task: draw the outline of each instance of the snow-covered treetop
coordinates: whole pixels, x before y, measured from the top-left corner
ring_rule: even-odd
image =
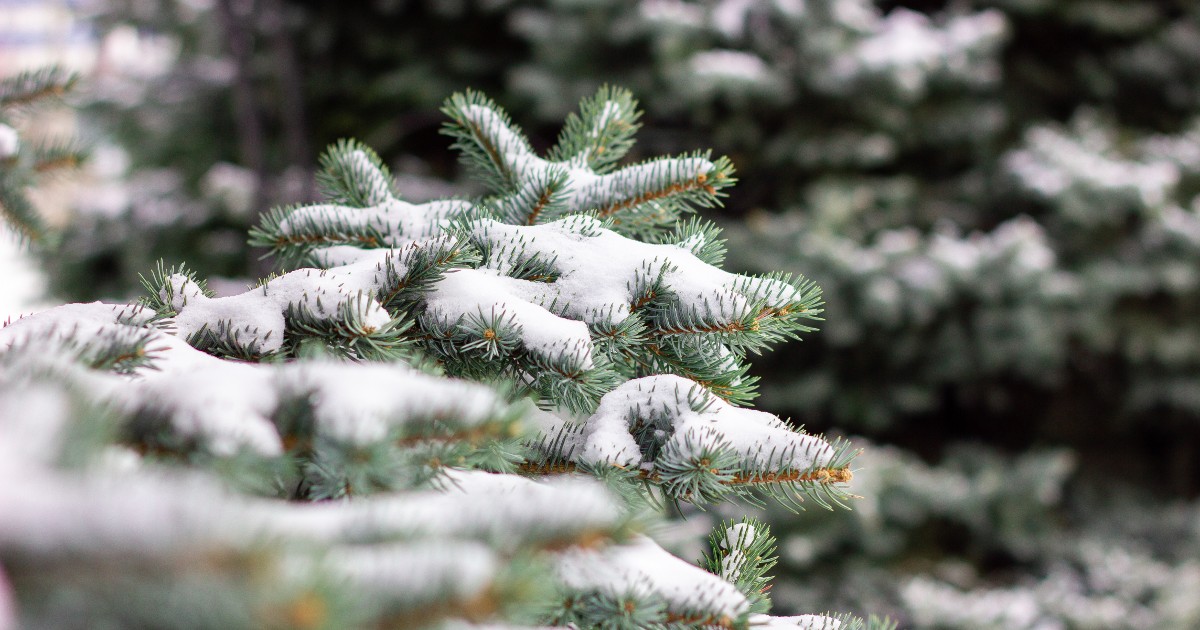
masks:
[[[701,438],[682,423],[677,447],[636,456],[627,430],[623,456],[577,444],[559,430],[575,431],[608,392],[630,379],[667,374],[679,376],[667,389],[696,389],[725,406],[751,399],[754,380],[746,376],[745,354],[809,329],[804,322],[819,315],[819,292],[811,283],[782,276],[740,276],[719,269],[725,251],[715,229],[699,221],[675,222],[671,232],[639,233],[643,241],[620,234],[607,207],[613,190],[628,199],[650,199],[663,181],[629,167],[601,177],[594,170],[614,169],[614,163],[596,156],[629,149],[637,116],[627,92],[604,88],[568,122],[549,161],[535,156],[507,116],[482,96],[470,94],[449,99],[450,131],[474,167],[487,173],[498,194],[476,203],[448,200],[416,205],[403,202],[375,153],[351,142],[338,143],[323,159],[326,203],[275,211],[254,234],[254,240],[290,260],[313,266],[274,278],[246,294],[222,299],[207,298],[195,281],[179,275],[159,277],[151,303],[190,336],[215,335],[205,346],[246,348],[234,357],[283,352],[313,331],[352,356],[375,358],[379,349],[430,358],[447,373],[475,378],[502,378],[533,394],[544,408],[570,413],[543,436],[543,445],[558,444],[557,450],[541,451],[550,470],[558,460],[592,466],[599,463],[625,470],[654,468],[653,458],[667,457],[661,469],[706,472],[711,491],[697,493],[677,484],[676,498],[711,498],[732,481],[811,485],[816,469],[834,468],[842,472],[817,480],[826,489],[844,481],[848,458],[816,437],[801,438],[774,418],[772,428],[791,437],[754,445],[762,435],[733,438],[732,422],[722,430],[706,429],[705,448],[724,449],[728,440],[739,441],[735,465],[695,467],[693,453],[680,445]],[[621,209],[626,224],[671,205],[673,216],[693,200],[676,177],[665,195]],[[729,184],[727,160],[682,158],[647,162],[672,172],[690,169]],[[521,192],[530,181],[542,186],[552,170],[557,185],[531,196]],[[799,462],[819,442],[830,457]],[[599,197],[575,194],[597,185],[609,191]],[[670,487],[659,470],[648,477]],[[632,173],[624,184],[613,177]]]
[[[235,321],[219,313],[226,307],[197,298],[187,305],[156,305],[188,323],[189,335],[205,324],[238,333],[240,346],[255,342],[259,351],[278,351],[289,326],[279,314],[288,305],[312,328],[328,328],[343,310],[353,337],[379,336],[408,322],[415,324],[398,338],[412,339],[443,362],[470,363],[478,357],[510,359],[507,375],[542,393],[543,399],[579,412],[590,412],[602,394],[623,379],[665,372],[689,376],[733,403],[751,400],[754,380],[745,376],[744,354],[810,329],[804,323],[820,314],[818,290],[810,283],[783,276],[745,277],[719,270],[724,251],[716,229],[699,221],[678,222],[678,214],[696,204],[715,203],[717,190],[732,183],[728,161],[694,157],[656,160],[601,175],[631,144],[637,114],[627,92],[604,89],[568,122],[549,160],[535,156],[504,113],[476,93],[453,97],[446,107],[454,121],[448,128],[476,169],[487,172],[497,194],[476,203],[448,200],[417,205],[401,202],[385,168],[371,150],[347,141],[336,146],[324,158],[323,188],[330,203],[277,210],[254,233],[254,243],[269,247],[285,261],[325,269],[321,274],[303,270],[269,281],[250,295],[225,299],[257,302],[253,317]],[[175,295],[175,286],[160,281],[159,293]],[[378,305],[397,317],[389,325]],[[621,210],[608,212],[619,196]]]

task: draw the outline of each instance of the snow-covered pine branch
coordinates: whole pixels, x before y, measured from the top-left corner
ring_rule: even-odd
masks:
[[[753,395],[744,355],[806,331],[820,313],[820,292],[810,283],[781,275],[741,276],[719,269],[725,251],[716,228],[696,220],[679,225],[680,210],[716,200],[717,189],[732,183],[727,162],[693,155],[616,168],[636,129],[636,105],[623,90],[602,90],[565,128],[552,162],[536,157],[505,115],[480,96],[454,98],[448,109],[480,124],[476,145],[459,138],[468,154],[503,149],[491,165],[495,182],[536,193],[541,210],[509,222],[517,198],[406,204],[378,156],[352,140],[336,144],[323,158],[319,183],[329,203],[276,210],[251,236],[294,268],[238,295],[216,298],[192,272],[161,266],[144,281],[148,293],[137,305],[72,304],[27,317],[0,328],[0,469],[24,480],[0,490],[0,559],[26,626],[62,626],[66,617],[116,626],[174,627],[201,618],[216,627],[427,627],[447,619],[639,628],[648,626],[846,628],[860,621],[838,616],[766,617],[760,582],[767,563],[727,554],[711,573],[674,557],[651,539],[646,497],[706,503],[761,490],[784,501],[844,499],[852,454],[845,445],[795,430],[772,415],[733,406]],[[646,218],[654,230],[613,229]]]
[[[845,442],[831,442],[795,430],[772,414],[731,406],[693,381],[670,374],[630,380],[603,397],[597,411],[581,423],[546,413],[536,417],[541,429],[536,448],[544,459],[525,465],[528,470],[548,473],[614,467],[658,484],[667,496],[677,500],[705,503],[719,502],[731,495],[744,495],[759,487],[785,503],[809,497],[828,507],[828,500],[839,502],[849,497],[842,488],[852,477],[849,465],[855,454]]]
[[[322,275],[300,270],[270,281],[251,295],[211,303],[199,297],[177,317],[192,330],[216,331],[219,323],[270,352],[280,349],[287,323],[277,314],[289,305],[305,307],[311,318],[335,317],[339,306],[364,293],[381,298],[394,319],[390,330],[407,326],[407,312],[416,316],[415,325],[399,336],[419,341],[426,351],[462,371],[478,373],[481,359],[510,367],[504,375],[524,381],[547,398],[578,412],[590,411],[600,396],[623,379],[669,371],[697,380],[730,401],[745,402],[752,398],[754,379],[745,376],[744,354],[811,329],[804,322],[819,318],[820,290],[809,282],[782,276],[744,277],[717,269],[723,253],[716,231],[695,220],[647,244],[613,232],[613,221],[577,213],[537,226],[511,225],[495,220],[486,207],[452,199],[415,206],[398,201],[368,149],[342,142],[322,160],[331,169],[322,180],[328,186],[356,186],[354,190],[328,191],[332,199],[375,200],[376,204],[362,208],[322,204],[280,210],[264,220],[253,239],[289,260],[299,259],[327,270]],[[235,299],[263,304],[275,284],[277,304],[254,322],[225,313]],[[396,268],[403,257],[424,259],[420,283]],[[401,287],[411,297],[401,305],[390,301]],[[540,173],[523,175],[525,179],[539,182]],[[350,336],[364,337],[360,326]],[[275,341],[261,340],[271,330]],[[373,301],[355,303],[371,309]]]
[[[510,223],[528,225],[552,221],[569,214],[587,212],[611,221],[611,228],[624,235],[647,238],[674,227],[681,214],[697,207],[718,206],[724,189],[734,184],[732,163],[726,158],[712,160],[706,152],[671,158],[658,158],[619,168],[615,166],[632,146],[640,113],[628,91],[605,86],[582,104],[578,115],[571,114],[548,158],[539,157],[506,113],[484,95],[470,91],[450,97],[443,110],[451,119],[443,131],[454,138],[466,164],[484,175],[495,196],[489,203],[500,209],[500,219]]]

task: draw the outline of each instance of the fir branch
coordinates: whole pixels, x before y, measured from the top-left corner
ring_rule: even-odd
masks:
[[[688,462],[686,473],[706,473],[714,477],[717,482],[725,486],[752,487],[776,484],[786,487],[794,487],[798,484],[808,484],[814,487],[836,484],[846,485],[853,480],[853,473],[849,466],[829,466],[801,471],[729,473],[732,466],[722,466],[729,459],[722,454],[710,454]],[[585,471],[585,467],[571,461],[551,458],[539,461],[523,461],[518,468],[525,474],[541,476],[567,475]],[[662,472],[630,471],[639,478],[654,483],[665,483]],[[671,479],[679,478],[680,470],[673,470],[667,475]],[[679,496],[685,498],[700,496],[693,493],[683,492]],[[725,491],[718,491],[714,499],[724,500]],[[547,453],[554,451],[552,446],[546,449]],[[691,482],[676,482],[684,485]],[[622,467],[612,466],[617,469]]]
[[[70,72],[59,66],[51,66],[22,72],[14,76],[0,80],[0,109],[23,107],[60,98],[74,88],[79,78],[77,74]]]
[[[599,217],[613,217],[614,225],[620,225],[627,215],[635,215],[640,206],[667,201],[687,211],[695,207],[712,207],[718,205],[725,189],[736,183],[732,163],[725,157],[720,158],[704,171],[696,173],[680,170],[680,165],[698,161],[709,162],[709,154],[704,152],[677,158],[660,158],[624,168],[607,176],[610,180],[604,189],[599,188],[584,197],[581,207],[595,211]]]
[[[570,192],[570,179],[567,170],[559,168],[552,168],[545,171],[537,172],[523,179],[513,193],[493,198],[489,202],[498,219],[510,224],[525,225],[533,225],[556,219],[569,210]]]
[[[251,228],[249,242],[251,246],[268,247],[284,266],[293,265],[306,259],[314,249],[339,245],[348,245],[366,248],[377,248],[385,246],[387,238],[377,226],[356,222],[339,212],[339,206],[324,206],[325,212],[314,212],[296,213],[302,209],[309,210],[313,207],[286,206],[272,209],[262,215],[260,225]]]
[[[0,217],[17,235],[22,242],[44,243],[48,235],[48,229],[43,219],[25,194],[26,183],[17,177],[16,171],[0,167]]]
[[[336,317],[317,316],[308,306],[302,303],[290,304],[285,314],[287,328],[285,339],[293,349],[304,339],[320,338],[335,355],[377,361],[398,361],[409,357],[413,341],[406,333],[416,323],[411,319],[393,318],[381,327],[367,323],[366,314],[374,302],[373,296],[361,293],[356,296],[339,304]]]
[[[467,165],[481,176],[494,190],[507,191],[517,187],[519,174],[514,161],[523,156],[532,154],[532,149],[519,128],[511,122],[506,112],[493,101],[481,93],[472,90],[452,95],[441,109],[451,120],[443,126],[442,133],[455,139],[453,147],[460,150]]]
[[[35,145],[30,151],[31,155],[31,168],[35,173],[42,174],[76,168],[88,157],[88,153],[73,140],[60,140],[56,141],[49,141]]]
[[[757,396],[758,377],[749,375],[749,365],[730,352],[715,335],[677,335],[657,338],[645,347],[645,352],[630,356],[639,364],[639,376],[668,373],[680,375],[701,385],[717,396],[734,405],[746,405]]]
[[[159,259],[149,277],[139,274],[139,281],[146,294],[137,299],[140,306],[151,309],[161,318],[173,317],[178,314],[177,301],[182,300],[186,305],[186,297],[176,295],[182,286],[196,286],[202,296],[212,298],[216,295],[208,288],[206,279],[198,278],[195,272],[182,263],[176,266],[167,267],[164,260]],[[180,277],[182,281],[176,281],[171,277]]]
[[[555,145],[548,154],[549,160],[557,162],[567,162],[584,166],[597,173],[604,173],[621,160],[634,144],[633,137],[641,125],[637,122],[642,113],[637,109],[637,102],[628,90],[605,85],[600,88],[595,95],[581,101],[579,114],[572,113],[567,118]]]
[[[411,311],[419,301],[444,274],[453,269],[469,268],[479,263],[479,254],[457,235],[443,237],[412,243],[401,249],[389,253],[382,265],[383,277],[378,289],[379,303],[394,313]]]
[[[198,350],[218,357],[247,362],[270,362],[281,361],[285,355],[281,350],[265,350],[262,345],[269,342],[273,331],[267,331],[264,336],[258,329],[246,329],[238,326],[229,320],[220,320],[213,325],[206,324],[186,338],[187,343]],[[248,339],[242,340],[243,332]]]
[[[765,524],[753,518],[746,517],[739,522],[725,521],[715,527],[709,539],[709,549],[698,564],[714,574],[733,584],[750,600],[750,613],[766,613],[772,604],[767,594],[771,577],[765,574],[777,563],[775,538]]]
[[[677,225],[674,231],[668,234],[660,234],[656,240],[650,242],[670,243],[688,251],[707,264],[718,267],[723,264],[726,254],[725,242],[720,238],[721,228],[714,224],[699,217],[694,216]]]
[[[320,156],[321,169],[316,174],[317,183],[322,194],[330,203],[361,208],[373,206],[399,197],[388,168],[372,149],[354,139],[340,139]]]

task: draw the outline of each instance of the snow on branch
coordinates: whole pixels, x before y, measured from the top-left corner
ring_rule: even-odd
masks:
[[[897,95],[910,102],[923,98],[935,83],[948,77],[959,81],[984,85],[995,83],[999,76],[999,68],[991,58],[1008,37],[1008,22],[999,11],[988,11],[951,17],[943,24],[934,24],[923,14],[900,7],[884,16],[872,11],[864,17],[866,35],[847,50],[832,57],[826,68],[818,72],[813,79],[815,86],[832,94],[843,95],[867,81],[883,82]]]
[[[463,478],[464,489],[448,494],[429,492],[362,500],[347,505],[292,503],[239,496],[203,477],[145,468],[127,474],[94,467],[86,475],[70,471],[26,470],[22,483],[0,488],[0,551],[15,579],[23,580],[22,619],[36,620],[41,612],[34,591],[53,588],[50,583],[32,579],[49,571],[76,571],[75,587],[86,585],[96,614],[124,620],[160,618],[153,599],[129,598],[122,588],[152,588],[154,584],[188,583],[194,588],[172,590],[172,606],[194,606],[222,592],[219,621],[225,628],[244,611],[293,617],[304,610],[326,616],[335,627],[351,619],[381,621],[400,615],[470,617],[497,592],[514,593],[503,605],[521,604],[519,586],[532,578],[519,567],[539,568],[533,553],[580,540],[593,544],[608,539],[622,524],[618,504],[595,483],[541,484],[516,479],[516,489],[496,494],[494,485]],[[497,545],[471,528],[503,529],[503,545]],[[535,524],[540,516],[550,519],[547,527],[520,527],[521,523]],[[22,436],[5,432],[4,439],[18,439]],[[103,585],[122,585],[109,592]]]
[[[444,132],[453,137],[467,162],[485,175],[496,196],[491,202],[506,222],[528,225],[554,220],[570,213],[589,212],[603,218],[611,218],[613,227],[622,234],[649,236],[672,227],[682,211],[718,205],[722,189],[734,184],[733,167],[726,158],[711,160],[707,154],[655,159],[611,170],[632,145],[639,111],[627,91],[604,87],[592,99],[584,100],[580,114],[570,116],[549,159],[537,156],[519,129],[495,103],[475,91],[453,95],[443,109],[451,119]]]
[[[481,374],[480,359],[492,362],[488,372],[526,382],[546,401],[585,413],[622,378],[672,371],[698,380],[730,401],[745,402],[753,396],[753,379],[745,377],[744,354],[807,331],[820,312],[819,290],[810,283],[783,276],[743,277],[717,268],[724,253],[715,230],[694,220],[648,244],[613,232],[614,221],[576,213],[537,225],[512,225],[490,218],[485,209],[449,200],[417,207],[395,200],[384,181],[385,170],[361,150],[335,146],[324,161],[336,168],[324,180],[344,188],[338,195],[376,204],[362,207],[319,205],[282,210],[266,220],[257,237],[263,245],[303,224],[307,243],[300,249],[276,248],[286,256],[297,256],[325,271],[296,270],[241,296],[210,301],[194,288],[183,291],[179,279],[161,282],[159,306],[196,345],[240,358],[256,358],[284,350],[293,327],[283,315],[301,311],[315,330],[324,322],[345,322],[346,335],[326,335],[334,347],[353,346],[360,337],[369,337],[368,354],[402,353],[405,342],[413,341],[455,370]],[[561,173],[541,182],[548,204],[558,203],[568,186]],[[669,159],[615,172],[612,177],[643,178],[637,168],[683,168]],[[520,153],[525,145],[521,138],[500,134],[496,145]],[[371,234],[370,242],[344,238],[347,233]],[[449,214],[435,208],[458,208]]]
[[[118,330],[139,330],[145,337],[140,347],[157,348],[134,381],[96,371],[72,378],[85,396],[121,414],[120,434],[136,449],[180,455],[199,453],[228,458],[245,452],[264,457],[280,457],[286,452],[309,463],[304,483],[315,487],[334,482],[334,494],[370,491],[376,486],[355,482],[354,470],[372,471],[389,470],[393,483],[405,483],[406,476],[399,473],[406,447],[429,440],[479,443],[488,440],[511,440],[521,435],[519,408],[513,409],[495,390],[478,384],[424,374],[400,364],[354,364],[312,360],[282,365],[261,365],[223,361],[187,346],[173,334],[117,322],[132,312],[143,318],[148,310],[137,306],[122,310],[106,304],[68,305],[23,319],[0,330],[0,365],[16,375],[40,365],[54,373],[67,373],[78,355],[61,350],[72,346],[40,344],[37,354],[29,352],[29,336],[53,340],[54,331],[99,331],[119,342]],[[419,453],[409,467],[423,466],[426,453]]]
[[[585,626],[618,611],[605,608],[625,609],[631,615],[644,614],[648,622],[663,621],[703,626],[732,627],[737,619],[748,613],[749,605],[744,596],[731,584],[670,554],[648,538],[638,537],[628,544],[598,550],[576,549],[563,554],[557,564],[557,574],[567,588],[574,615],[565,615],[563,621],[578,622]]]
[[[821,312],[820,291],[810,282],[781,274],[749,276],[725,272],[719,230],[699,221],[679,222],[682,211],[715,203],[733,181],[730,162],[700,153],[617,167],[632,143],[639,113],[627,91],[604,87],[569,119],[548,159],[539,157],[503,111],[475,92],[450,98],[448,132],[499,194],[481,203],[447,199],[418,205],[402,201],[381,158],[355,141],[340,141],[323,156],[319,182],[327,203],[274,210],[251,235],[290,268],[239,295],[217,298],[188,270],[159,265],[139,305],[69,304],[0,327],[0,470],[23,482],[0,487],[0,556],[33,625],[52,625],[61,587],[37,575],[70,575],[98,626],[144,625],[169,610],[210,610],[214,627],[388,626],[456,619],[500,621],[515,609],[526,617],[581,627],[712,627],[849,628],[845,617],[762,617],[772,542],[764,528],[747,521],[719,531],[707,572],[671,555],[644,536],[646,498],[708,503],[762,491],[791,506],[808,497],[824,505],[844,499],[853,456],[848,445],[797,431],[775,416],[735,406],[754,395],[746,355],[806,331]],[[597,480],[548,473],[592,472]]]
[[[546,460],[526,467],[534,472],[554,472],[584,468],[611,467],[638,471],[642,477],[656,482],[670,498],[695,502],[719,502],[731,492],[741,494],[757,486],[778,496],[812,497],[825,506],[827,498],[837,502],[849,496],[841,489],[852,477],[849,465],[855,455],[844,442],[830,443],[822,438],[796,431],[772,414],[731,406],[692,381],[677,376],[661,375],[629,381],[606,395],[595,412],[582,424],[546,413],[539,416],[542,433],[538,448]]]

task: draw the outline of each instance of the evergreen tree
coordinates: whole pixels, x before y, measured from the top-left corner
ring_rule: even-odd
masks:
[[[474,623],[624,628],[888,628],[889,622],[843,616],[770,617],[767,583],[775,542],[764,524],[748,518],[718,526],[701,569],[671,555],[650,538],[662,503],[706,505],[732,497],[774,497],[781,505],[842,503],[854,453],[846,443],[799,431],[770,414],[736,406],[754,396],[745,355],[805,332],[820,313],[820,294],[810,282],[779,275],[741,276],[717,268],[724,251],[713,227],[681,216],[696,206],[715,204],[734,180],[728,161],[698,154],[620,165],[637,127],[637,105],[625,91],[605,88],[568,119],[558,144],[542,159],[494,102],[470,91],[447,100],[447,132],[493,193],[485,199],[406,203],[378,156],[358,142],[339,142],[324,155],[318,182],[325,202],[276,209],[252,233],[252,241],[270,247],[284,270],[238,296],[213,297],[195,273],[161,266],[144,281],[148,293],[136,304],[68,304],[12,322],[0,330],[0,466],[23,481],[0,490],[0,563],[22,627],[453,627]]]
[[[909,499],[867,509],[772,524],[784,551],[775,591],[777,607],[806,610],[821,606],[895,612],[907,624],[955,627],[1196,626],[1196,613],[1141,571],[1114,578],[1108,567],[1122,563],[1161,568],[1169,583],[1190,584],[1187,536],[1139,523],[1170,522],[1187,509],[1161,504],[1161,496],[1195,498],[1197,431],[1197,134],[1200,15],[1191,4],[1168,0],[971,0],[951,3],[908,0],[595,0],[489,0],[482,2],[371,2],[360,13],[334,10],[327,3],[289,2],[289,21],[306,77],[312,138],[367,137],[393,167],[413,153],[449,176],[442,148],[425,146],[437,123],[433,98],[467,84],[486,85],[499,103],[523,111],[532,146],[552,146],[560,119],[605,81],[634,86],[648,113],[634,157],[687,150],[697,134],[752,174],[722,213],[732,270],[799,270],[822,285],[830,316],[822,335],[756,359],[752,372],[764,375],[762,403],[820,428],[843,427],[906,450],[887,460],[889,491]],[[131,290],[129,279],[165,251],[189,251],[188,261],[231,250],[234,263],[205,272],[239,276],[250,258],[184,223],[151,223],[131,216],[124,228],[83,228],[80,235],[138,234],[183,242],[131,261],[122,236],[104,239],[69,277],[94,279],[115,260],[127,261],[111,295]],[[275,93],[271,46],[262,45],[255,63],[261,94]],[[230,117],[224,100],[205,115],[176,125],[187,131]],[[900,588],[912,580],[960,604],[949,608]],[[983,601],[1037,612],[1024,618],[995,617]],[[944,485],[944,492],[910,492],[901,480],[910,478]],[[864,532],[806,556],[830,532]],[[1047,444],[1071,449],[1067,457],[1018,453]],[[227,134],[176,134],[184,141],[240,137]],[[997,528],[978,525],[978,513],[997,514]],[[947,508],[943,494],[966,488]],[[1124,531],[1102,520],[1140,524]],[[447,39],[432,24],[465,36]],[[197,160],[201,176],[216,158]],[[225,235],[253,220],[248,212]],[[1140,500],[1109,500],[1127,492]],[[186,22],[211,28],[214,19]],[[975,450],[981,440],[999,448]]]

